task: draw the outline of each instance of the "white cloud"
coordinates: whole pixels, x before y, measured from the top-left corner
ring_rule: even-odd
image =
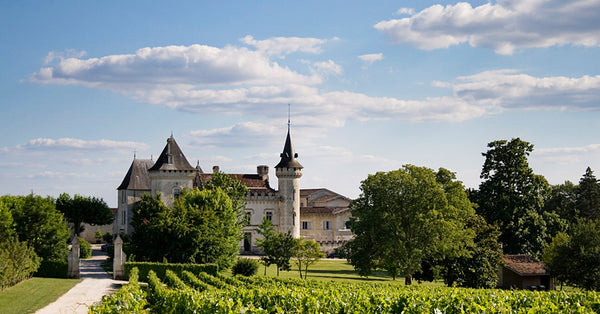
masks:
[[[27,175],[27,178],[32,179],[53,179],[80,178],[95,178],[95,174],[88,173],[74,172],[63,172],[49,171],[45,171],[39,173]]]
[[[255,40],[252,36],[248,35],[240,39],[241,42],[254,47],[260,52],[270,56],[284,57],[285,55],[296,52],[301,52],[314,54],[318,54],[322,53],[322,46],[329,41],[334,40],[338,40],[338,38],[334,38],[330,40],[325,39],[292,37],[276,37],[263,40]]]
[[[86,55],[86,51],[80,51],[73,49],[67,49],[63,51],[52,51],[48,53],[44,60],[44,65],[47,65],[55,60],[62,60],[66,58],[80,58]]]
[[[192,89],[197,86],[256,84],[289,83],[312,84],[321,83],[319,78],[302,75],[269,60],[267,56],[259,52],[231,46],[220,48],[202,45],[193,45],[189,46],[170,46],[138,49],[135,54],[123,55],[112,55],[99,58],[84,59],[70,58],[62,60],[56,65],[44,68],[31,76],[30,81],[41,83],[66,84],[81,85],[127,93],[131,90],[136,92],[168,86],[169,88]]]
[[[16,145],[14,149],[6,148],[6,151],[33,151],[31,152],[52,150],[57,151],[75,150],[96,151],[114,151],[129,152],[135,149],[140,150],[146,150],[150,147],[147,144],[135,142],[129,142],[106,140],[105,139],[94,141],[90,141],[72,138],[61,138],[57,139],[43,138],[38,138],[26,142],[28,143]]]
[[[500,0],[495,3],[491,2],[473,8],[470,3],[463,2],[448,6],[436,5],[427,8],[409,17],[378,22],[374,27],[385,34],[394,43],[411,43],[421,49],[432,50],[467,43],[473,47],[484,47],[493,49],[498,54],[512,54],[515,49],[569,45],[596,47],[600,45],[600,0],[545,0]]]
[[[410,8],[401,8],[396,11],[395,15],[413,15],[414,13],[414,9]]]
[[[343,68],[331,60],[326,61],[328,62],[315,62],[313,65],[318,73],[323,76],[327,76],[330,74],[338,75],[342,75],[343,73]]]
[[[577,78],[559,76],[538,78],[525,74],[519,73],[515,70],[505,69],[506,70],[488,71],[473,75],[456,78],[460,82],[453,86],[454,93],[459,99],[472,104],[487,104],[510,109],[547,109],[570,110],[600,110],[600,76],[584,76]]]
[[[591,153],[595,153],[600,152],[600,144],[589,144],[589,145],[577,147],[565,147],[543,148],[534,150],[535,153],[541,155],[565,154],[572,154]]]
[[[259,140],[261,146],[273,144],[275,137],[280,138],[279,130],[273,124],[250,122],[242,122],[229,127],[206,130],[196,130],[189,132],[193,138],[192,145],[207,147],[216,147],[218,146],[235,147],[256,146],[257,140]]]
[[[364,62],[366,66],[370,66],[371,65],[375,62],[377,61],[381,61],[383,58],[383,53],[377,53],[375,54],[367,54],[358,56],[358,58]]]

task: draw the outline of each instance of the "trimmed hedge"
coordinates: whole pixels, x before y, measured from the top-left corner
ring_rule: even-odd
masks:
[[[138,269],[134,267],[131,271],[131,275],[128,284],[124,286],[115,293],[111,295],[102,297],[102,301],[100,305],[91,306],[88,313],[105,313],[109,314],[116,313],[147,313],[148,304],[146,299],[147,295],[145,291],[140,286],[138,283]]]
[[[147,262],[125,262],[125,277],[128,278],[132,269],[137,267],[139,271],[139,281],[147,282],[148,278],[148,274],[150,270],[154,271],[161,280],[164,280],[166,274],[166,270],[171,270],[180,277],[183,271],[188,271],[194,274],[197,274],[201,272],[205,272],[212,275],[216,275],[218,271],[218,267],[217,264],[187,264],[169,263]]]
[[[59,278],[67,278],[68,270],[68,262],[65,258],[65,260],[42,260],[39,268],[34,275],[36,277]]]
[[[38,269],[41,260],[34,251],[33,248],[27,246],[27,243],[23,242],[19,242],[13,239],[5,242],[0,242],[0,291],[30,277],[32,273]]]
[[[80,248],[80,259],[86,259],[91,258],[92,254],[92,248],[90,243],[84,239],[83,238],[79,238]]]

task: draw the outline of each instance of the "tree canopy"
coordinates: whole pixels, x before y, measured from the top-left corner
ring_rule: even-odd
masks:
[[[544,211],[544,201],[549,190],[549,185],[543,176],[534,174],[528,163],[527,158],[533,150],[533,145],[518,138],[509,141],[505,140],[494,141],[489,143],[487,152],[482,154],[485,158],[480,177],[484,180],[479,187],[479,191],[471,194],[473,199],[478,205],[478,213],[485,218],[488,223],[499,225],[501,233],[500,238],[505,253],[512,254],[524,253],[539,256],[542,250],[556,233],[565,229],[565,222],[555,213]]]
[[[557,279],[569,284],[589,290],[600,290],[600,221],[596,220],[581,220],[578,224],[572,227],[569,234],[561,233],[554,237],[552,243],[544,252],[544,256],[543,260]]]
[[[350,226],[355,238],[347,245],[350,263],[356,268],[361,275],[369,275],[374,269],[382,268],[395,278],[398,274],[404,274],[406,282],[410,284],[412,274],[420,270],[422,261],[427,258],[436,259],[453,256],[460,256],[463,252],[462,247],[472,242],[474,233],[465,226],[466,219],[474,215],[474,211],[461,183],[456,181],[453,173],[445,169],[441,169],[437,172],[429,168],[406,165],[401,169],[388,172],[378,172],[361,182],[361,195],[351,203],[352,216]]]
[[[238,218],[238,211],[233,208],[231,199],[220,187],[210,190],[184,190],[175,201],[172,207],[166,207],[160,200],[160,196],[143,195],[141,200],[133,209],[132,225],[134,229],[132,236],[132,243],[137,260],[160,261],[166,258],[169,262],[190,263],[217,263],[220,268],[227,268],[231,266],[239,249],[238,245],[242,234],[242,225]]]
[[[274,264],[277,266],[277,275],[279,275],[280,270],[289,271],[291,267],[290,264],[290,260],[296,252],[296,239],[293,238],[290,232],[285,233],[275,230],[270,220],[263,218],[263,222],[259,226],[258,232],[262,237],[256,241],[258,247],[262,250],[264,255],[261,257],[261,261],[265,266],[265,272],[266,274],[266,269],[269,265]]]
[[[114,215],[104,200],[93,197],[86,197],[75,194],[72,199],[69,194],[63,192],[56,201],[56,209],[64,214],[67,220],[73,225],[72,229],[75,236],[79,236],[80,233],[84,231],[83,222],[92,225],[105,225],[113,223]]]
[[[577,196],[576,206],[579,211],[581,217],[589,219],[600,219],[600,184],[594,175],[590,167],[588,167],[585,173],[579,181],[579,185],[576,190]]]

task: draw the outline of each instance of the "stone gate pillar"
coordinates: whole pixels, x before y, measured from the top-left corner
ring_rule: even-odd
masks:
[[[118,234],[114,242],[114,248],[113,271],[113,275],[114,279],[118,279],[120,280],[124,279],[124,274],[125,276],[124,269],[125,259],[125,255],[122,250],[123,242]]]
[[[68,255],[68,272],[67,277],[70,278],[79,278],[80,276],[79,264],[80,258],[80,246],[79,239],[76,235],[72,241],[72,246],[71,250]]]

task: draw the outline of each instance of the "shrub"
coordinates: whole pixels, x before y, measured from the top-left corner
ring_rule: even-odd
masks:
[[[103,237],[103,234],[102,233],[98,228],[95,233],[95,237],[96,241],[97,244],[101,243],[101,241]]]
[[[79,238],[80,248],[80,259],[86,259],[91,257],[92,255],[92,251],[91,244],[84,239],[83,238]]]
[[[159,279],[164,280],[167,268],[180,276],[183,271],[189,271],[195,274],[202,272],[205,272],[214,276],[218,271],[218,266],[215,264],[185,264],[146,262],[125,262],[125,276],[129,277],[130,270],[136,267],[139,269],[139,280],[146,283],[148,279],[148,274],[151,270],[155,272]]]
[[[106,233],[102,236],[102,240],[107,243],[112,243],[113,241],[113,235],[108,232]]]
[[[34,276],[38,277],[57,278],[67,278],[68,272],[68,262],[66,258],[63,260],[43,260],[40,265],[40,266]]]
[[[30,277],[32,273],[36,271],[40,265],[40,259],[32,248],[28,247],[26,242],[19,242],[13,239],[11,239],[5,242],[0,242],[0,290],[13,285],[25,279]]]
[[[241,258],[237,260],[232,269],[232,274],[235,275],[251,276],[255,274],[256,274],[257,270],[258,270],[259,266],[258,262],[253,259]]]
[[[115,293],[109,296],[103,296],[101,304],[90,307],[90,313],[146,313],[148,304],[146,298],[146,292],[138,285],[138,272],[137,268],[131,269],[129,283]]]

